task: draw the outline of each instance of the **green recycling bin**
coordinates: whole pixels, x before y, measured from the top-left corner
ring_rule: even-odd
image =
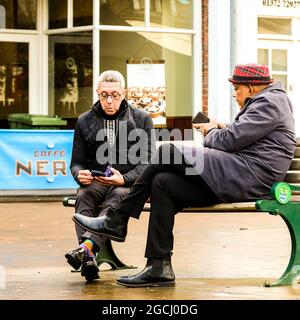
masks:
[[[8,115],[8,121],[11,129],[37,129],[54,130],[59,129],[67,125],[67,121],[60,118],[56,116],[55,117],[51,117],[46,115],[37,115],[27,114],[15,113],[17,114],[12,114]]]

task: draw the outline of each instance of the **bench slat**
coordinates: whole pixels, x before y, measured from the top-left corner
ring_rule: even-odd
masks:
[[[292,161],[291,165],[289,169],[290,170],[300,170],[300,158],[294,158]]]
[[[256,211],[255,204],[255,202],[242,202],[238,203],[226,203],[218,204],[206,207],[196,207],[185,208],[181,211],[183,212],[231,212],[236,211],[234,212],[245,211]],[[144,211],[149,211],[150,209],[150,203],[146,203],[144,206]]]
[[[284,179],[285,182],[292,183],[299,183],[300,179],[300,171],[294,170],[289,170],[286,175]]]

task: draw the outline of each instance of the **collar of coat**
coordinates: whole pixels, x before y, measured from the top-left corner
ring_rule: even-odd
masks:
[[[270,85],[258,93],[253,96],[246,99],[244,107],[238,113],[235,118],[237,120],[241,114],[243,114],[246,110],[248,106],[249,105],[254,101],[257,99],[261,98],[259,97],[263,97],[267,94],[266,93],[274,91],[280,91],[284,93],[285,93],[285,90],[283,88],[281,83],[279,82],[278,82]]]
[[[247,98],[245,102],[245,107],[249,104],[254,100],[263,96],[268,92],[275,91],[281,91],[285,93],[285,90],[283,88],[281,83],[279,82],[278,82],[270,85],[261,91],[256,94],[252,97]]]

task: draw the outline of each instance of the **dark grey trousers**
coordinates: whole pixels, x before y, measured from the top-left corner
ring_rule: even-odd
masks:
[[[75,205],[75,212],[86,216],[93,217],[97,217],[105,214],[109,208],[117,208],[121,201],[127,194],[129,190],[129,187],[111,187],[102,185],[98,182],[94,181],[93,183],[87,186],[79,188],[77,194]],[[76,231],[79,244],[83,242],[84,240],[89,239],[96,243],[97,247],[96,249],[100,250],[103,246],[107,238],[106,236],[98,235],[89,232],[76,224]],[[100,204],[103,208],[98,208]]]

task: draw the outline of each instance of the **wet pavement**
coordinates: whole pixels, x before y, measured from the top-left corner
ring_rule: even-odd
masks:
[[[74,209],[63,207],[62,202],[34,202],[32,203],[0,203],[0,300],[7,300],[130,300],[207,300],[300,299],[300,289],[296,287],[285,287],[267,288],[262,285],[265,280],[274,280],[282,274],[288,263],[290,248],[289,234],[283,220],[277,216],[272,216],[266,213],[182,213],[176,216],[174,256],[172,260],[176,278],[176,286],[169,288],[126,288],[115,284],[115,278],[122,275],[134,274],[145,266],[144,251],[149,213],[143,213],[140,220],[130,219],[127,241],[123,243],[113,243],[117,255],[124,263],[136,266],[138,269],[110,271],[109,266],[101,265],[100,280],[87,284],[78,272],[72,272],[64,257],[65,252],[77,247],[74,225],[71,219]]]

